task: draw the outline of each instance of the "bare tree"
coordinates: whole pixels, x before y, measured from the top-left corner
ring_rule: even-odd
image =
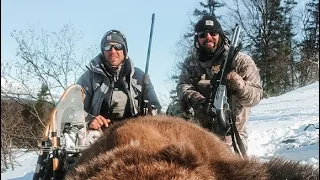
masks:
[[[32,100],[37,100],[37,93],[43,84],[48,87],[47,102],[53,105],[57,103],[59,95],[68,86],[76,82],[76,80],[84,70],[86,63],[93,55],[92,51],[89,47],[87,50],[83,51],[78,47],[81,39],[81,34],[76,31],[71,24],[66,24],[59,32],[49,32],[43,29],[38,32],[34,27],[30,27],[25,31],[13,31],[11,34],[16,41],[18,46],[16,54],[16,59],[7,60],[7,63],[3,63],[1,67],[1,77],[10,81],[5,86],[1,85],[1,93],[2,97],[6,97],[13,98],[21,103],[33,109],[32,113],[41,120],[37,113],[36,109],[23,101],[21,101],[22,98]]]
[[[16,160],[14,153],[13,154],[14,141],[17,140],[21,142],[25,142],[21,139],[23,139],[25,134],[24,132],[29,128],[27,128],[22,125],[24,122],[22,117],[21,114],[23,107],[13,103],[13,101],[3,99],[1,102],[1,159],[2,171],[6,171],[5,170],[10,168],[10,166],[13,171],[14,169],[14,165],[17,163]]]
[[[10,100],[23,107],[20,111],[2,111],[1,116],[1,134],[2,138],[1,143],[4,152],[9,152],[9,149],[16,148],[18,143],[25,142],[20,146],[33,148],[36,146],[34,142],[40,139],[41,131],[45,126],[49,113],[40,109],[45,106],[47,110],[56,104],[60,95],[69,85],[74,84],[84,70],[85,66],[94,55],[92,47],[82,50],[79,46],[81,38],[81,33],[77,32],[71,24],[67,24],[61,28],[58,32],[49,32],[43,29],[38,30],[31,26],[26,30],[14,31],[10,34],[15,40],[17,44],[16,58],[8,60],[6,59],[1,62],[1,99],[5,99]],[[41,99],[38,93],[41,88],[42,92]],[[7,142],[12,142],[13,146],[9,146]],[[23,141],[29,138],[31,141]],[[36,103],[40,101],[43,103]]]
[[[262,0],[233,0],[233,6],[228,6],[231,11],[230,16],[231,21],[238,23],[243,28],[244,36],[242,36],[242,43],[244,48],[254,59],[260,69],[260,73],[263,83],[264,91],[271,95],[278,95],[291,89],[294,83],[292,81],[294,68],[293,67],[293,53],[294,51],[293,38],[295,34],[292,32],[294,19],[291,17],[293,8],[297,3],[293,0],[286,0],[283,5],[280,0],[272,0],[268,1]]]

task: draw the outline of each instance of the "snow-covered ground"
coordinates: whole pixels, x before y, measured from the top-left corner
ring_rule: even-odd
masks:
[[[252,108],[252,114],[248,124],[249,134],[248,147],[249,145],[248,154],[264,158],[268,158],[272,156],[281,156],[285,158],[314,164],[319,167],[319,130],[314,128],[312,125],[305,129],[309,124],[314,124],[318,129],[319,125],[319,82],[317,82],[301,88],[300,88],[277,97],[274,97],[262,100],[256,107]]]
[[[256,106],[252,109],[252,113],[248,125],[249,138],[248,141],[249,150],[248,151],[249,155],[260,157],[264,159],[268,159],[273,156],[281,156],[287,159],[298,160],[304,163],[309,163],[319,167],[319,130],[310,125],[305,131],[305,128],[310,124],[314,124],[318,129],[319,125],[319,82],[317,82],[282,95],[281,96],[264,99]],[[18,158],[18,162],[22,165],[16,167],[14,171],[8,170],[4,173],[1,174],[1,179],[14,180],[27,180],[32,179],[33,172],[35,168],[37,157],[36,153],[29,153]]]

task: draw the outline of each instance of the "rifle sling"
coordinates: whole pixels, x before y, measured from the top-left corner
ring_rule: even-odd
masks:
[[[231,121],[230,126],[231,124],[231,134],[233,147],[235,151],[236,152],[241,155],[242,159],[243,158],[247,157],[246,150],[243,143],[241,139],[238,131],[236,127],[236,118],[235,113],[234,113],[236,109],[234,106],[236,102],[236,100],[235,96],[232,96],[231,90],[227,90],[229,91],[227,92],[230,109],[230,114],[229,118]]]

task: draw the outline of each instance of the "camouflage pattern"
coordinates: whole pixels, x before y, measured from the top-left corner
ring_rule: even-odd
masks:
[[[236,116],[236,125],[240,135],[243,140],[245,145],[247,140],[246,126],[250,113],[251,107],[255,106],[262,99],[263,91],[259,73],[259,70],[251,57],[239,51],[232,65],[235,67],[235,72],[241,76],[245,82],[245,87],[241,90],[233,93],[232,97],[236,100],[234,112]],[[220,71],[219,65],[215,65],[213,61],[202,62],[198,61],[197,57],[188,57],[182,65],[181,72],[177,86],[177,91],[178,97],[181,102],[181,108],[187,113],[191,108],[190,100],[196,92],[200,92],[204,97],[208,98],[210,91],[210,80],[213,76],[214,72]],[[212,116],[207,114],[201,106],[200,108],[193,109],[194,113],[194,117],[201,126],[212,131]],[[225,59],[227,55],[227,50],[219,58]],[[231,138],[226,136],[227,142],[231,140]],[[229,48],[226,44],[225,49]]]

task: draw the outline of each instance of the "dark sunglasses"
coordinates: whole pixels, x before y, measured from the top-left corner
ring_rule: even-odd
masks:
[[[104,50],[106,51],[110,51],[113,47],[115,50],[123,50],[124,48],[122,44],[118,44],[110,45],[112,44],[107,44],[104,46]]]
[[[215,36],[219,34],[219,31],[217,30],[207,30],[209,31],[205,31],[199,32],[197,33],[198,37],[203,38],[205,38],[207,35],[208,32],[211,36]]]

